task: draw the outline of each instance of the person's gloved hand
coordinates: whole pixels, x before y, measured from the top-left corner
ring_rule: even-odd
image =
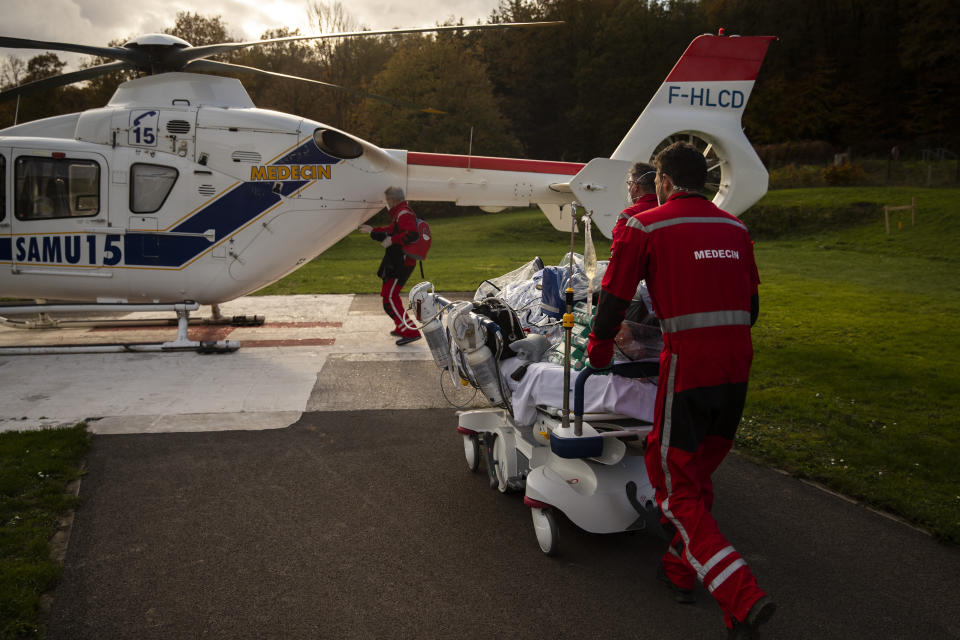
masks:
[[[598,339],[591,333],[589,339],[587,349],[588,363],[591,368],[599,370],[610,368],[613,358],[614,342],[613,338],[602,340]]]
[[[387,236],[381,243],[384,248],[388,248],[393,244],[392,240],[390,236]]]
[[[363,224],[358,227],[358,231],[365,234],[368,234],[372,231],[373,227],[367,224]]]

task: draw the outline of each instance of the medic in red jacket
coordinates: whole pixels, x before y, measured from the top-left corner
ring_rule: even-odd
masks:
[[[615,243],[630,218],[641,212],[659,206],[655,190],[654,180],[656,172],[654,167],[645,163],[635,163],[628,172],[627,183],[630,200],[633,204],[620,213],[612,231],[612,238]]]
[[[710,512],[714,496],[711,475],[730,450],[742,414],[753,351],[750,330],[758,315],[758,275],[747,227],[696,192],[704,186],[707,167],[702,155],[687,143],[677,143],[659,153],[655,161],[657,193],[663,205],[630,217],[613,245],[611,261],[604,276],[595,324],[587,347],[591,366],[604,369],[612,359],[614,340],[627,307],[641,279],[645,279],[654,309],[662,325],[663,341],[654,429],[647,438],[645,460],[666,530],[675,532],[668,551],[663,558],[661,576],[674,588],[678,602],[691,602],[696,581],[700,581],[719,603],[732,638],[752,631],[771,616],[777,606],[760,588],[741,555],[724,538]]]
[[[417,238],[417,220],[416,216],[405,200],[403,190],[398,187],[389,187],[385,193],[391,224],[375,228],[362,224],[358,230],[369,234],[371,238],[380,242],[386,250],[376,275],[382,279],[381,297],[384,310],[393,321],[395,326],[390,334],[398,337],[397,346],[407,344],[420,338],[420,333],[407,316],[399,293],[413,271],[417,261],[403,252],[403,245]]]

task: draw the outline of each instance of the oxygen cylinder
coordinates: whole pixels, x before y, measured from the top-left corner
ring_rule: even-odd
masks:
[[[493,404],[499,404],[503,402],[498,379],[498,375],[494,361],[494,357],[488,347],[482,346],[477,349],[466,354],[468,364],[475,377],[477,383],[487,399]]]
[[[447,339],[445,331],[439,318],[436,317],[419,328],[426,340],[436,365],[440,368],[446,368],[450,363],[451,357],[449,343]]]
[[[421,282],[412,288],[408,297],[409,305],[413,310],[418,322],[424,323],[420,328],[421,333],[425,337],[436,365],[440,368],[446,368],[451,362],[450,346],[443,326],[440,320],[432,284],[428,282]]]

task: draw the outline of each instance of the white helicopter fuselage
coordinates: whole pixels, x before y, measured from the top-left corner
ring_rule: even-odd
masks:
[[[716,166],[722,175],[714,203],[737,216],[766,192],[768,175],[740,128],[740,120],[770,37],[730,38],[704,35],[697,37],[611,157],[594,159],[587,164],[387,150],[323,124],[287,114],[256,108],[237,79],[178,72],[143,77],[121,84],[106,107],[14,126],[0,131],[0,297],[128,303],[193,301],[213,305],[253,292],[277,280],[323,252],[383,208],[384,190],[391,186],[401,186],[410,201],[444,201],[490,209],[537,204],[557,229],[571,230],[570,203],[583,204],[602,233],[609,236],[619,213],[628,203],[624,177],[633,162],[649,160],[659,141],[677,132],[699,134],[719,160]]]
[[[385,150],[322,124],[290,115],[256,108],[238,80],[182,73],[169,73],[125,82],[106,107],[7,128],[0,136],[0,153],[5,170],[5,215],[0,222],[0,264],[11,265],[0,273],[0,296],[112,302],[163,302],[192,300],[205,304],[229,300],[266,286],[323,252],[382,208],[384,190],[392,185],[408,188],[408,151]],[[534,184],[519,165],[512,168],[512,180],[497,186],[478,173],[453,187],[446,176],[435,176],[449,156],[414,154],[412,198],[498,206],[529,203]],[[559,203],[570,201],[570,195],[550,194],[548,187],[557,177],[541,171],[535,187]],[[582,164],[515,161],[540,170],[549,165],[576,171]]]
[[[238,80],[174,73],[127,82],[107,107],[9,128],[0,139],[10,192],[0,233],[0,262],[12,266],[0,278],[2,296],[137,302],[192,300],[207,303],[229,300],[269,284],[328,248],[382,207],[383,191],[392,181],[385,162],[376,167],[367,154],[349,162],[325,153],[314,143],[314,132],[324,126],[301,118],[255,108]],[[68,164],[51,172],[50,163]]]

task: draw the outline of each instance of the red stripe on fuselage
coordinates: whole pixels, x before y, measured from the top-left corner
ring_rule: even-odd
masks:
[[[476,169],[566,175],[574,176],[586,165],[578,163],[490,157],[414,152],[407,152],[407,165],[416,165],[469,169]]]
[[[770,36],[733,37],[704,35],[695,39],[689,46],[668,76],[665,82],[726,81],[752,81],[756,79],[770,42],[777,38]]]

